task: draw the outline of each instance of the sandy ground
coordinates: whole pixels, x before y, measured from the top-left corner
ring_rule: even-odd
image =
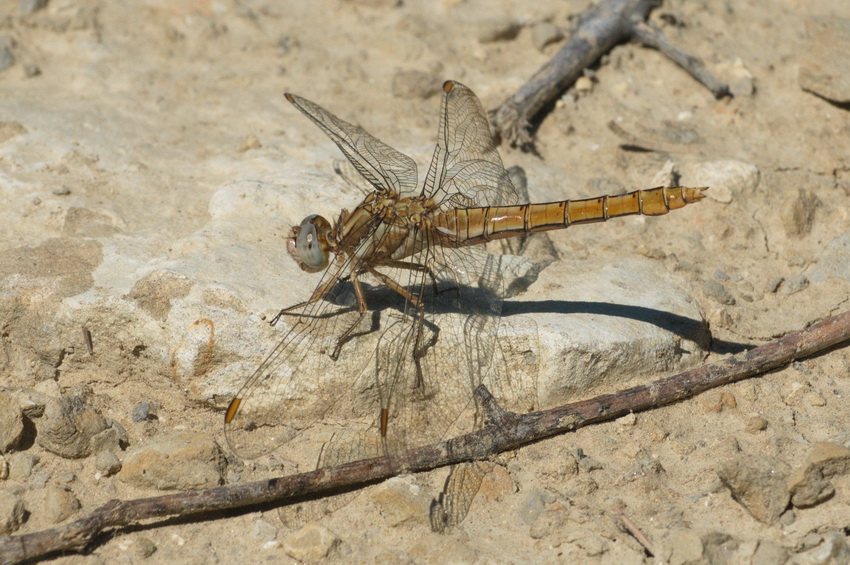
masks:
[[[183,432],[199,440],[194,460],[223,458],[222,409],[228,398],[200,402],[208,373],[240,363],[244,372],[260,361],[274,335],[261,318],[306,297],[311,281],[273,280],[277,262],[288,262],[281,236],[306,213],[347,207],[330,166],[337,149],[281,96],[287,90],[311,98],[420,160],[433,142],[441,80],[456,79],[473,88],[488,109],[498,106],[562,45],[560,41],[538,50],[532,40],[535,23],[550,22],[568,32],[588,2],[389,1],[243,2],[220,1],[76,2],[64,0],[25,16],[9,1],[0,10],[0,36],[15,62],[0,74],[0,271],[3,275],[0,383],[15,400],[82,396],[97,412],[121,425],[131,450]],[[88,555],[59,557],[60,562],[246,562],[326,559],[331,562],[629,562],[847,562],[850,513],[848,371],[850,352],[840,349],[673,406],[544,441],[519,451],[495,471],[464,524],[442,537],[429,531],[425,509],[447,474],[444,469],[371,487],[308,531],[286,524],[274,509],[136,528],[99,541]],[[652,17],[665,33],[738,90],[735,98],[719,100],[657,52],[630,43],[614,48],[579,90],[572,89],[545,116],[536,132],[538,156],[500,147],[504,163],[526,168],[532,200],[575,198],[647,187],[671,161],[686,183],[720,178],[711,198],[658,220],[590,225],[552,236],[561,258],[579,272],[584,260],[618,265],[638,256],[688,292],[711,329],[710,362],[846,309],[850,287],[848,208],[850,197],[850,112],[801,88],[797,77],[809,43],[805,23],[813,15],[850,19],[846,0],[694,3],[668,0]],[[15,533],[33,532],[90,511],[112,498],[131,498],[162,493],[121,479],[129,468],[128,451],[114,450],[124,470],[92,452],[59,456],[31,437],[5,453],[3,495],[20,502],[27,518]],[[237,181],[273,186],[282,204],[256,203],[245,223],[220,224],[222,189]],[[813,503],[787,507],[785,476],[816,464],[824,449],[833,463]],[[224,351],[206,364],[184,368],[178,355],[206,326],[211,319]],[[254,279],[255,298],[238,302],[235,291],[192,295],[193,274],[222,281]],[[613,120],[658,151],[626,151],[605,124]],[[625,531],[611,509],[618,505],[655,546],[655,558]],[[773,502],[741,504],[729,492],[737,480]],[[484,33],[518,21],[516,37],[484,42]],[[80,329],[84,324],[94,335],[94,356],[87,353]],[[312,180],[324,193],[297,194],[293,187]],[[185,265],[213,246],[214,250],[194,272]],[[142,401],[152,406],[148,417],[132,418]],[[231,469],[220,480],[249,478]],[[752,477],[780,476],[779,486]]]

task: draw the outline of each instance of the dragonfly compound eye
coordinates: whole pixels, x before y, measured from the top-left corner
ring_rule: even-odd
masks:
[[[330,245],[327,238],[330,225],[328,221],[319,215],[312,215],[305,218],[297,229],[293,229],[289,243],[290,253],[304,271],[311,272],[318,272],[326,268],[329,261]]]

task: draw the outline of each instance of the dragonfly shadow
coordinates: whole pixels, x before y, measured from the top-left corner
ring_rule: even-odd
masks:
[[[661,310],[639,306],[586,301],[544,300],[531,302],[519,301],[505,301],[502,313],[505,317],[514,315],[547,313],[564,314],[592,314],[630,319],[654,325],[679,336],[696,342],[704,349],[723,354],[730,353],[739,353],[755,346],[750,344],[713,339],[705,322]]]

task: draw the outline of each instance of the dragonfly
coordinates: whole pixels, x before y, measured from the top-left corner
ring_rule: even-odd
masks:
[[[225,413],[225,435],[233,452],[248,459],[296,445],[319,427],[326,433],[316,463],[321,467],[371,457],[396,454],[444,439],[450,430],[466,431],[483,424],[472,393],[482,383],[499,401],[526,411],[535,407],[534,391],[510,374],[497,337],[505,286],[505,257],[489,251],[488,242],[632,215],[659,216],[703,199],[705,188],[660,187],[586,199],[519,205],[517,191],[500,158],[485,111],[474,92],[456,80],[443,83],[436,147],[422,183],[414,160],[307,99],[287,93],[286,98],[336,144],[369,192],[352,211],[343,209],[333,223],[320,215],[308,215],[287,237],[287,251],[303,271],[322,275],[308,299],[280,311],[272,323],[287,323],[284,336],[236,394]]]

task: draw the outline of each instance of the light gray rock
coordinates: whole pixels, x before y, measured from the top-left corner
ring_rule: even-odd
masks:
[[[225,465],[224,457],[217,443],[210,438],[190,433],[176,433],[128,450],[125,456],[121,472],[117,475],[122,481],[136,486],[166,490],[183,490],[212,487],[221,484]]]
[[[332,555],[335,550],[340,546],[341,540],[334,532],[316,523],[309,523],[283,540],[283,548],[286,554],[299,561],[316,562]]]
[[[12,454],[9,459],[9,479],[21,482],[27,480],[36,464],[40,461],[40,457],[36,453],[23,452]]]
[[[708,198],[723,203],[730,203],[737,194],[744,194],[751,195],[758,186],[760,179],[760,171],[756,166],[744,162],[732,160],[691,163],[684,163],[679,166],[680,179],[683,186],[709,186],[710,190],[705,193]]]
[[[539,352],[539,373],[536,386],[539,402],[543,407],[574,399],[603,384],[621,386],[635,379],[666,374],[692,367],[702,362],[709,339],[709,333],[698,306],[680,284],[651,261],[637,258],[626,258],[614,264],[607,261],[588,260],[572,263],[567,260],[553,263],[523,297],[522,301],[506,303],[502,327],[503,348],[519,351],[523,341]]]

